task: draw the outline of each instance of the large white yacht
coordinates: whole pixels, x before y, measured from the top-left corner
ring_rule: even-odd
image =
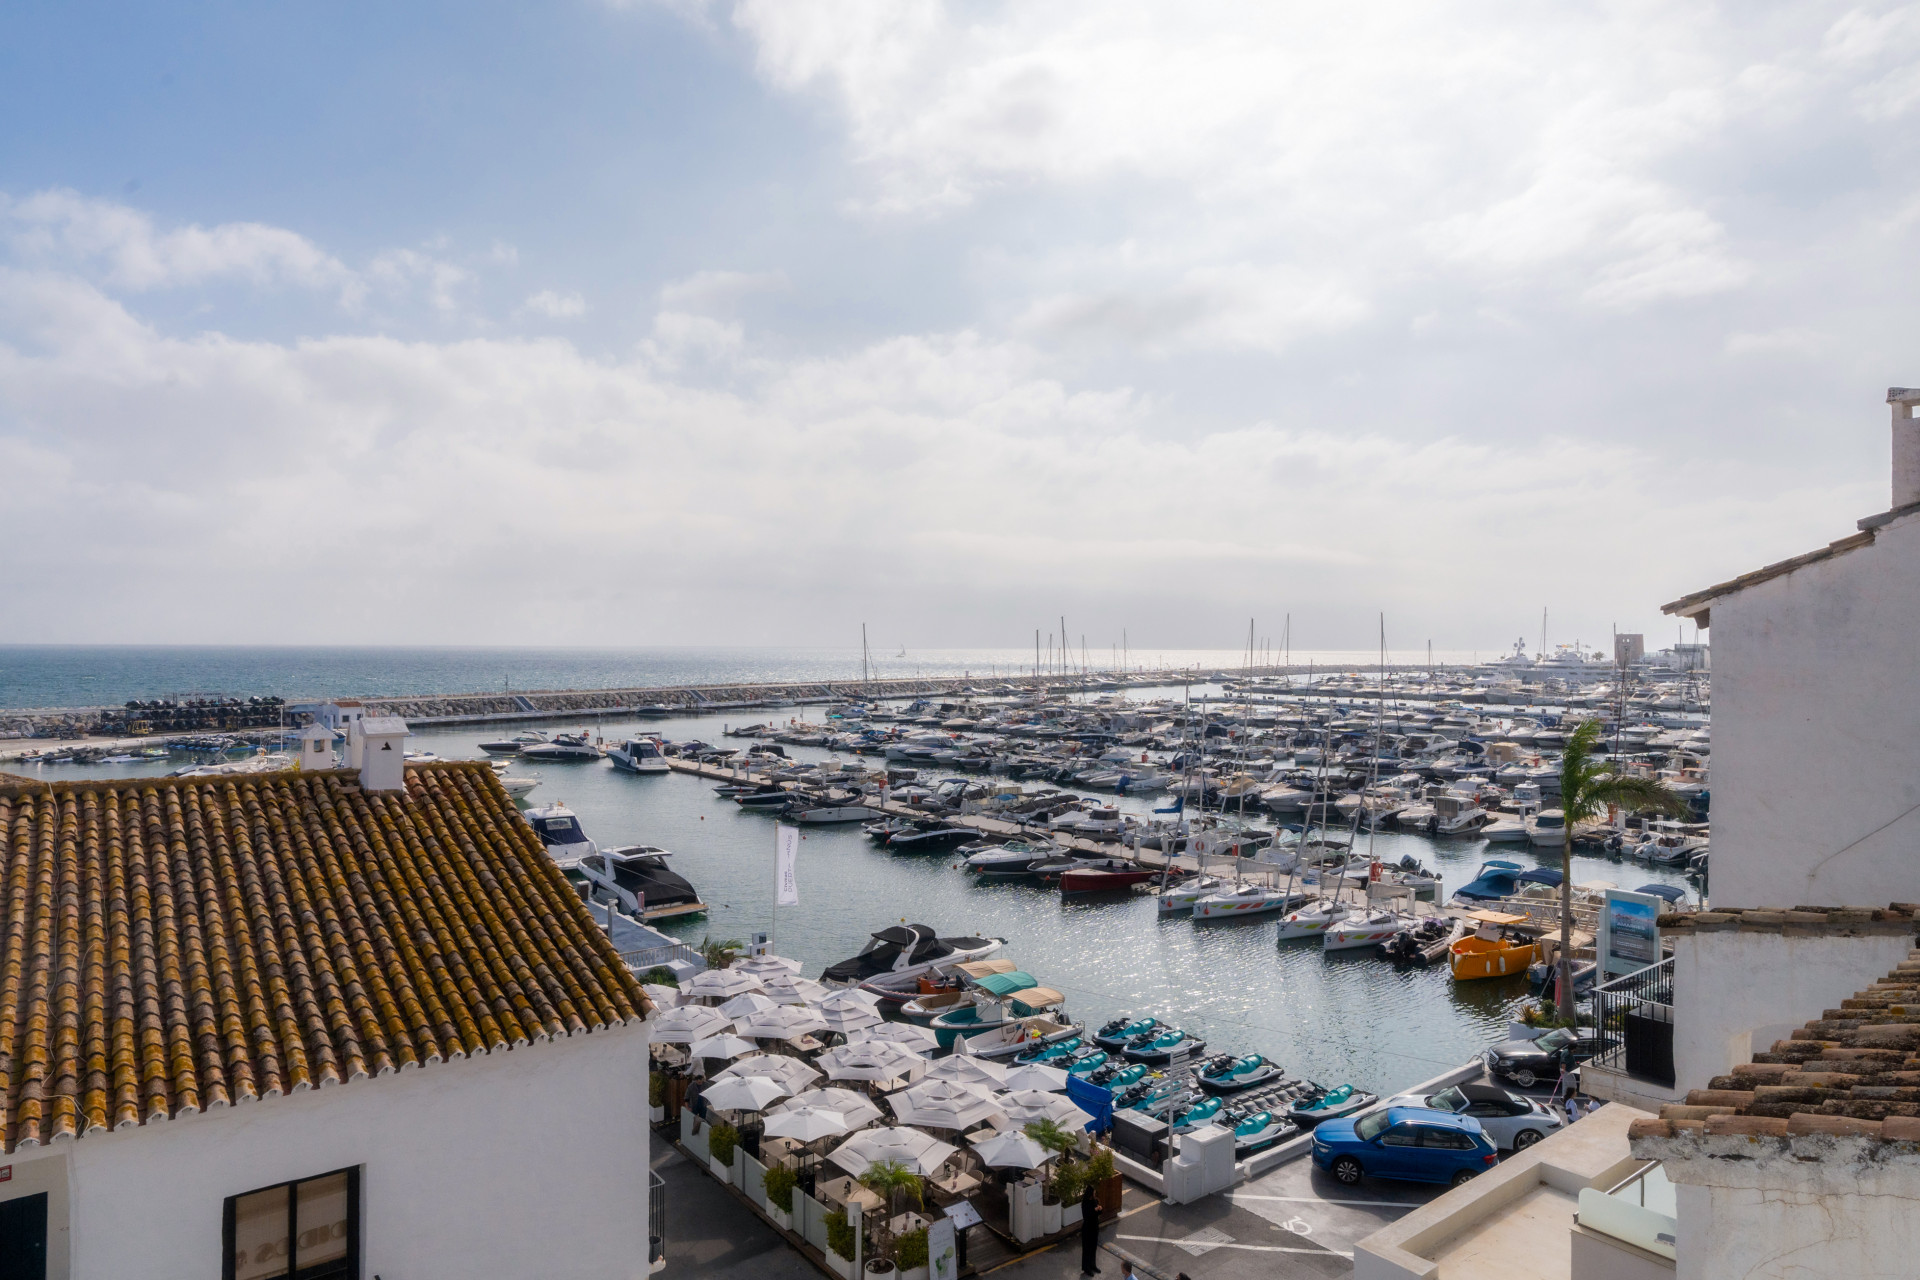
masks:
[[[641,736],[630,739],[605,753],[617,770],[643,774],[664,774],[671,770],[656,738]]]

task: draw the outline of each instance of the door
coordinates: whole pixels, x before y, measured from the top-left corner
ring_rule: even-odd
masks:
[[[46,1271],[48,1194],[40,1193],[0,1202],[0,1280],[45,1280]]]
[[[1367,1159],[1368,1172],[1390,1177],[1403,1177],[1418,1176],[1420,1130],[1415,1126],[1403,1124],[1394,1126],[1381,1135],[1377,1141],[1377,1152]]]

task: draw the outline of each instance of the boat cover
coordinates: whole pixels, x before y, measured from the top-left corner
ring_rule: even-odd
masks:
[[[1037,979],[1025,971],[1015,969],[986,975],[976,979],[978,987],[996,996],[1006,996],[1016,992],[1037,987]]]
[[[964,963],[956,966],[955,970],[975,980],[994,974],[1004,974],[1014,972],[1017,967],[1012,960],[1004,958],[997,958]]]

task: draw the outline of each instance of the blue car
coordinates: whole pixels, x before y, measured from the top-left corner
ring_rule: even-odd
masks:
[[[1412,1107],[1392,1107],[1351,1119],[1330,1120],[1313,1129],[1312,1160],[1346,1186],[1356,1185],[1366,1176],[1457,1185],[1498,1164],[1497,1150],[1477,1119],[1435,1109]]]

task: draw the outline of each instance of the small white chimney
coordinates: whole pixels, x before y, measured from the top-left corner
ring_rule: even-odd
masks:
[[[1887,399],[1892,411],[1892,510],[1920,503],[1920,419],[1915,418],[1915,407],[1920,404],[1920,388],[1889,388]]]
[[[401,791],[405,789],[404,762],[404,743],[410,732],[404,720],[397,717],[366,717],[354,721],[349,732],[349,768],[357,766],[361,785],[364,791]]]
[[[334,732],[325,725],[316,721],[307,725],[300,735],[300,769],[305,770],[328,770],[335,767],[333,746]]]

